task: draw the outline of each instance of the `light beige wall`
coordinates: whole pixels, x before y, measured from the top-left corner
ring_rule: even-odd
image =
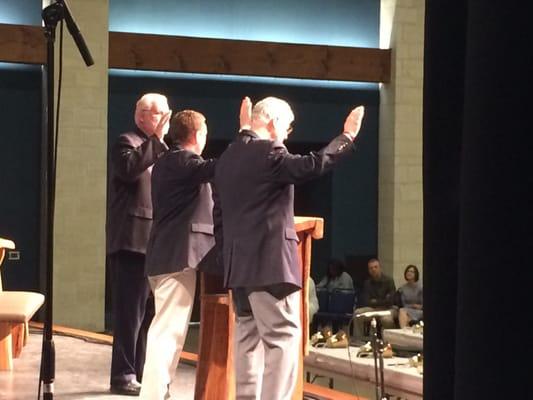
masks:
[[[415,263],[422,272],[423,222],[422,181],[422,105],[424,26],[424,0],[381,0],[380,47],[392,49],[391,83],[381,86],[380,93],[379,176],[378,235],[378,253],[385,271],[394,277],[397,285],[404,283],[403,272],[406,265]]]
[[[56,196],[54,262],[54,323],[101,332],[104,326],[105,272],[105,231],[108,87],[108,0],[69,0],[68,4],[96,63],[90,67],[86,67],[65,25],[63,48],[63,78],[60,113]],[[56,56],[59,51],[59,27],[57,28]],[[59,65],[56,57],[56,78]]]

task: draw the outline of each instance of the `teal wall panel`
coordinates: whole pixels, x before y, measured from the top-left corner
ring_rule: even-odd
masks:
[[[110,30],[119,31],[201,37],[332,45],[363,47],[379,47],[379,0],[246,0],[201,0],[182,2],[171,0],[148,1],[144,0],[110,0],[109,16]]]

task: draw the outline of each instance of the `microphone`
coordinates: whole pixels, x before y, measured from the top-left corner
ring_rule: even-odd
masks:
[[[364,318],[383,317],[390,316],[391,314],[390,310],[386,310],[382,311],[370,311],[359,314],[356,314],[355,318]]]
[[[73,17],[67,4],[66,0],[58,0],[59,3],[62,4],[64,11],[64,17],[67,27],[86,65],[90,66],[94,64],[94,61],[91,54],[81,33]]]

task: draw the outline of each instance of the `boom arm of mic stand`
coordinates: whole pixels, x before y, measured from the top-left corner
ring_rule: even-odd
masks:
[[[57,0],[63,6],[64,12],[64,17],[67,28],[73,39],[87,67],[95,64],[91,54],[81,33],[71,13],[66,0]]]

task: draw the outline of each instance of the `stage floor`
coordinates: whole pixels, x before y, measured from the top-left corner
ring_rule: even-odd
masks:
[[[93,399],[124,399],[128,397],[109,394],[109,375],[111,356],[111,338],[106,335],[95,334],[68,328],[58,327],[58,332],[64,332],[68,334],[54,333],[54,342],[56,350],[56,377],[54,385],[54,399],[64,400]],[[12,371],[0,371],[0,400],[22,400],[37,399],[42,338],[41,324],[35,324],[30,330],[29,341],[23,349],[21,356],[14,360],[14,367]],[[194,396],[196,367],[193,359],[198,347],[198,326],[190,326],[184,350],[189,353],[180,363],[171,390],[173,400],[192,400]],[[307,388],[310,392],[304,395],[304,399],[337,399],[340,393],[323,397],[318,394],[317,389]],[[335,389],[351,393],[352,384],[343,385],[343,379],[335,379]],[[328,374],[317,378],[315,384],[327,387],[329,383]],[[373,398],[372,393],[364,394],[364,390],[359,390],[359,395],[363,395],[367,398]]]
[[[56,353],[56,375],[54,393],[54,399],[68,400],[89,399],[117,399],[133,398],[109,394],[109,375],[111,355],[111,346],[107,344],[95,343],[72,337],[57,335],[54,338]],[[41,333],[32,331],[27,344],[23,349],[20,358],[14,360],[14,371],[0,371],[0,400],[22,400],[37,399],[42,338]],[[179,400],[194,399],[195,367],[180,363],[175,381],[171,388],[172,399]]]

